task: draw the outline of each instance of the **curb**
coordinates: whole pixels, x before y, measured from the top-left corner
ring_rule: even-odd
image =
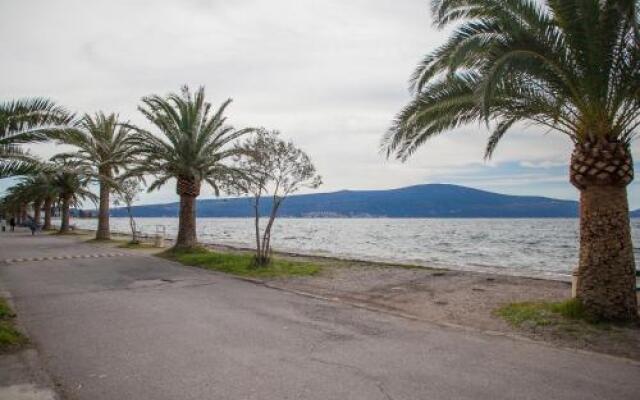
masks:
[[[0,281],[0,295],[16,313],[15,326],[30,340],[22,349],[18,350],[14,353],[4,355],[0,353],[0,357],[15,357],[15,363],[25,370],[27,376],[23,376],[24,382],[7,386],[0,386],[0,391],[4,390],[7,391],[16,388],[21,393],[26,389],[33,400],[44,399],[62,400],[64,397],[60,391],[53,378],[49,373],[43,358],[37,345],[30,337],[29,333],[25,326],[20,322],[20,315],[15,306],[11,293],[4,289]]]

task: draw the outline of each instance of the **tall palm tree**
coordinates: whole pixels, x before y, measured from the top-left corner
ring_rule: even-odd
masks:
[[[34,218],[39,225],[40,221],[40,209],[44,209],[44,221],[42,229],[47,230],[52,229],[51,218],[53,204],[59,197],[59,191],[54,181],[56,173],[52,164],[43,164],[35,173],[28,175],[25,179],[30,185],[32,193],[31,197],[34,199]]]
[[[110,240],[109,218],[110,194],[114,187],[116,175],[133,161],[134,151],[133,140],[130,129],[127,125],[120,123],[116,114],[106,115],[100,111],[93,116],[86,114],[76,123],[72,127],[48,131],[48,136],[62,143],[74,146],[76,151],[57,155],[54,159],[69,159],[87,166],[93,171],[93,175],[99,182],[99,214],[96,240]]]
[[[66,110],[47,99],[39,98],[23,99],[6,102],[0,102],[0,178],[32,172],[36,168],[34,158],[22,149],[19,145],[27,142],[47,140],[45,136],[36,131],[42,127],[66,125],[72,117]]]
[[[99,199],[88,188],[92,178],[93,173],[87,166],[80,163],[67,161],[58,164],[58,168],[53,177],[53,184],[59,196],[61,211],[61,225],[59,231],[61,233],[67,233],[71,230],[70,223],[70,206],[80,206],[84,200],[90,200],[95,202]]]
[[[44,219],[42,229],[45,230],[52,230],[52,224],[51,220],[52,216],[52,209],[56,201],[59,197],[59,193],[58,188],[54,183],[55,175],[50,173],[42,173],[39,178],[42,192],[41,193],[43,197],[43,201]]]
[[[154,95],[143,98],[139,110],[162,136],[157,136],[146,130],[137,127],[138,149],[142,155],[142,160],[136,172],[154,175],[155,179],[149,187],[149,191],[156,190],[173,178],[177,180],[176,191],[180,198],[179,229],[175,248],[189,248],[197,245],[196,228],[196,199],[199,195],[202,181],[210,184],[217,193],[219,179],[223,178],[230,168],[223,162],[238,152],[232,142],[253,129],[236,130],[227,124],[223,113],[232,100],[227,100],[213,113],[211,103],[205,101],[205,91],[202,86],[193,95],[185,85],[179,94],[173,93],[165,97]]]
[[[17,224],[21,224],[26,222],[27,209],[29,204],[31,201],[31,196],[30,189],[25,182],[20,182],[8,188],[5,198],[5,202],[15,219]]]
[[[472,122],[486,122],[493,128],[486,149],[486,158],[491,157],[500,139],[517,123],[525,121],[565,135],[574,145],[570,168],[570,181],[580,192],[580,249],[577,296],[592,317],[614,320],[632,320],[637,318],[637,300],[635,292],[635,266],[630,233],[626,186],[633,180],[633,165],[629,146],[640,125],[640,9],[638,0],[432,0],[432,14],[437,27],[456,26],[448,41],[423,59],[411,79],[414,98],[399,114],[383,139],[382,149],[404,161],[427,140],[441,133]]]
[[[37,176],[38,175],[29,175],[21,178],[19,183],[13,186],[10,190],[13,189],[17,191],[24,200],[25,204],[32,204],[34,222],[40,225],[41,215],[41,211],[44,200],[42,189],[43,189],[42,184]]]

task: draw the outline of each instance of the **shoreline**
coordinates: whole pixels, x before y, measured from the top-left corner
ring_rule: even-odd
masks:
[[[302,252],[294,250],[274,250],[273,253],[281,256],[297,258],[303,257],[308,258],[315,258],[330,261],[361,263],[391,267],[433,269],[492,275],[498,275],[563,282],[571,282],[571,273],[565,273],[545,271],[534,269],[526,269],[475,264],[465,265],[455,265],[449,264],[412,262],[378,258],[374,257],[369,258],[365,257],[343,256],[336,254],[329,254],[317,252]],[[250,252],[256,249],[240,244],[234,244],[199,241],[200,245],[224,250]],[[111,231],[112,235],[131,238],[131,232]],[[153,240],[155,235],[143,232],[140,239]],[[96,229],[84,228],[78,228],[74,230],[95,233]],[[171,236],[165,236],[164,240],[171,243],[175,238]]]

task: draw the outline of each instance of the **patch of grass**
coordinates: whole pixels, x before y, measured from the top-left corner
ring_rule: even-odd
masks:
[[[576,299],[572,299],[564,301],[553,303],[548,303],[551,311],[569,319],[580,320],[588,320],[585,310],[581,302]]]
[[[0,298],[0,352],[5,352],[10,350],[17,349],[28,342],[28,339],[19,331],[15,327],[14,321],[15,314],[4,299]]]
[[[525,324],[532,327],[549,325],[563,322],[562,320],[569,320],[589,322],[593,322],[588,319],[581,303],[575,299],[559,302],[529,302],[511,303],[504,306],[495,311],[495,314],[501,317],[510,324],[517,327],[521,326]]]
[[[7,320],[15,317],[15,314],[8,304],[4,299],[0,298],[0,320]]]
[[[0,321],[0,352],[4,352],[10,350],[15,349],[27,343],[28,341],[26,337],[22,333],[17,330],[11,322],[7,321]]]
[[[524,302],[520,303],[512,303],[499,308],[495,313],[514,326],[521,326],[524,322],[537,326],[545,326],[551,323],[552,314],[545,303]]]
[[[203,248],[197,248],[189,250],[169,250],[160,254],[160,256],[177,261],[186,265],[219,271],[239,276],[259,278],[275,278],[316,275],[321,269],[318,265],[308,262],[302,262],[285,260],[277,258],[273,258],[270,264],[266,266],[256,266],[254,262],[254,258],[252,254],[242,254],[210,251]]]

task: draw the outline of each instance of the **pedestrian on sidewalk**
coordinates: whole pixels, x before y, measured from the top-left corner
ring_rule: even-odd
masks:
[[[34,218],[30,216],[28,216],[27,226],[28,226],[32,233],[32,235],[35,235],[36,230],[38,229],[38,225]]]
[[[15,217],[12,217],[10,220],[11,231],[15,231],[16,222]]]

